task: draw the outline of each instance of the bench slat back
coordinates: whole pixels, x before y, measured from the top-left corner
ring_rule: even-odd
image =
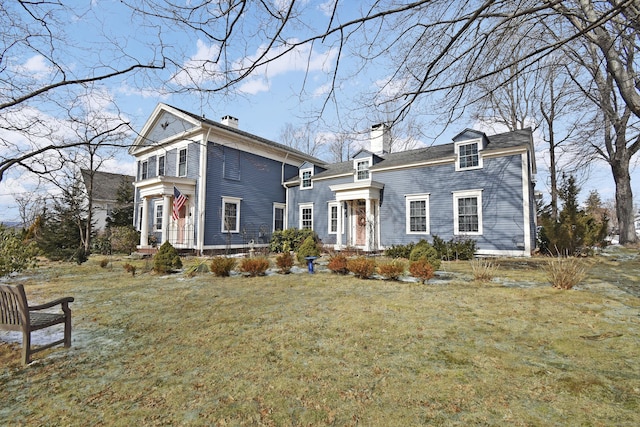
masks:
[[[28,318],[29,314],[27,300],[23,285],[17,285],[15,286],[0,284],[0,329],[20,329],[19,325],[29,325],[29,320]],[[10,326],[15,326],[19,328],[13,328]]]

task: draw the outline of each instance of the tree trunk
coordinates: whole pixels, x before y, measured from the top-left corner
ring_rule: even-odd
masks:
[[[625,155],[623,159],[612,159],[611,164],[612,171],[616,186],[615,199],[616,197],[616,210],[619,226],[619,240],[621,244],[631,244],[638,241],[635,229],[634,219],[633,198],[629,168],[629,160]]]

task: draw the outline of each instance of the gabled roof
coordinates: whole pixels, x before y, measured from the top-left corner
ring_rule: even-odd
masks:
[[[405,167],[433,162],[446,161],[455,161],[455,143],[437,145],[411,150],[387,154],[380,156],[382,160],[370,167],[371,171],[388,168]],[[530,150],[533,154],[533,148],[531,129],[519,130],[488,136],[479,131],[468,129],[458,134],[454,139],[464,140],[466,134],[466,139],[483,137],[487,142],[483,151],[512,149],[519,148]],[[344,162],[325,165],[327,171],[314,175],[313,179],[318,179],[354,173],[353,160]],[[296,177],[287,182],[292,183],[296,182]],[[530,161],[535,162],[534,155]],[[535,173],[535,163],[533,169]]]
[[[117,195],[118,189],[124,180],[132,185],[135,180],[134,176],[97,171],[93,171],[93,200],[113,201],[113,202],[117,201]],[[91,171],[86,169],[82,169],[81,173],[86,189],[89,186]]]
[[[145,124],[139,136],[130,149],[128,153],[133,154],[137,146],[142,146],[145,139],[145,135],[150,131],[161,111],[166,111],[170,113],[176,114],[184,118],[194,125],[195,130],[205,127],[214,128],[237,135],[241,137],[249,139],[253,142],[262,145],[276,149],[283,152],[292,154],[304,160],[320,166],[324,166],[325,162],[315,157],[293,148],[250,133],[221,123],[176,107],[163,103],[159,103],[153,113]],[[152,141],[152,143],[156,143],[160,141]]]

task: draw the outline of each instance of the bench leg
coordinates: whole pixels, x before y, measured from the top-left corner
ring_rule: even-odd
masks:
[[[64,337],[64,347],[67,348],[71,347],[71,331],[72,327],[71,322],[71,314],[70,309],[66,314],[65,318]]]
[[[29,364],[31,361],[31,341],[30,332],[24,331],[23,331],[23,341],[22,343],[23,347],[22,349],[23,361],[25,365]]]

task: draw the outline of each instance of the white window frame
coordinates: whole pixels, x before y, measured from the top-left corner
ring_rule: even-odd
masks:
[[[148,158],[140,161],[140,180],[144,180],[148,178],[149,178],[148,162]]]
[[[470,140],[458,142],[455,143],[454,148],[456,156],[455,171],[462,171],[480,169],[483,167],[483,161],[481,153],[482,147],[482,139],[473,139],[475,140]],[[461,154],[460,156],[461,147],[465,147],[471,145],[476,145],[477,147],[478,164],[476,166],[464,167],[461,166]]]
[[[340,221],[340,202],[329,202],[328,205],[328,234],[338,234],[338,232],[341,232],[340,227],[341,222]],[[334,231],[332,228],[332,211],[335,207],[336,213],[336,226]]]
[[[299,207],[299,229],[301,230],[307,228],[313,230],[314,222],[314,214],[313,203],[308,203],[304,204],[300,204]],[[310,209],[311,215],[311,227],[303,227],[304,220],[303,219],[303,211],[306,209]]]
[[[308,168],[300,170],[300,188],[301,190],[305,190],[312,189],[313,187],[313,179],[312,181],[313,173],[313,169],[311,168]],[[309,185],[307,186],[304,185],[305,180],[304,177],[305,173],[309,173]]]
[[[166,175],[166,157],[164,154],[162,155],[157,156],[157,163],[156,167],[157,171],[157,176],[162,176]],[[163,162],[163,167],[161,171],[160,166],[160,162],[161,158]]]
[[[177,150],[176,172],[176,176],[181,177],[186,177],[187,175],[188,161],[188,148],[189,147],[185,146],[183,147],[179,147]],[[180,155],[183,150],[185,152],[184,171],[183,173],[180,173]]]
[[[241,198],[224,196],[222,197],[221,214],[221,233],[240,233],[240,218]],[[226,204],[232,204],[236,206],[236,218],[235,223],[233,229],[229,230],[225,228],[226,216]]]
[[[405,195],[405,220],[406,228],[405,230],[406,234],[421,235],[430,235],[430,207],[429,205],[430,193],[423,193],[421,194],[411,194]],[[417,202],[420,201],[425,201],[426,231],[411,231],[411,202]]]
[[[283,214],[282,221],[282,230],[286,229],[285,228],[286,222],[285,215],[286,217],[286,204],[282,203],[273,203],[273,209],[272,214],[273,212],[272,219],[273,217],[272,226],[272,231],[275,232],[276,230],[276,210],[278,209],[282,209]]]
[[[482,194],[482,190],[465,190],[463,191],[459,191],[453,192],[453,206],[454,228],[454,235],[483,235]],[[477,198],[478,231],[459,231],[459,216],[458,201],[465,198]]]
[[[367,181],[371,180],[371,174],[370,170],[371,164],[371,159],[364,159],[355,159],[354,161],[355,177],[355,181]],[[359,175],[361,172],[366,173],[366,178],[360,178]],[[366,167],[363,169],[359,169],[359,165],[366,164]]]
[[[153,230],[158,232],[162,232],[163,212],[164,207],[162,201],[158,202],[154,202],[154,213]]]

